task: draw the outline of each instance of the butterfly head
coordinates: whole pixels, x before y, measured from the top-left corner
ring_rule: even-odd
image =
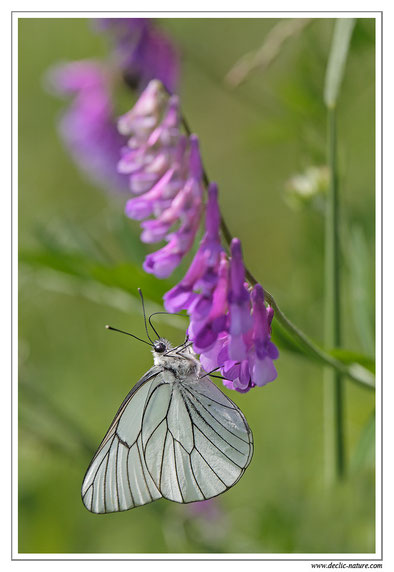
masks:
[[[152,343],[152,352],[154,359],[154,364],[164,367],[169,360],[169,356],[171,356],[171,351],[173,348],[172,344],[164,338],[160,337]]]
[[[172,345],[166,339],[162,338],[160,338],[153,343],[153,351],[154,355],[162,355],[164,354],[171,349],[172,349]]]

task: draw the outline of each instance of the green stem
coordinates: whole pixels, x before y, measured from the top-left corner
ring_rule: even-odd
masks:
[[[339,348],[341,343],[340,298],[340,271],[339,248],[339,203],[336,144],[336,112],[335,107],[329,107],[328,112],[328,163],[330,171],[330,185],[326,213],[325,264],[325,343],[326,347]],[[343,414],[344,404],[342,373],[330,368],[325,370],[324,383],[324,416],[325,438],[325,472],[327,481],[331,482],[333,477],[340,478],[344,473],[344,437]]]
[[[274,309],[276,319],[301,345],[321,363],[329,366],[337,372],[347,376],[353,381],[365,387],[374,389],[374,385],[371,376],[366,376],[361,374],[359,369],[347,366],[326,352],[318,346],[305,334],[290,321],[280,309],[274,298],[268,291],[264,290],[266,302]],[[222,215],[221,216],[221,230],[224,238],[228,246],[230,246],[233,236],[228,227]],[[245,268],[246,276],[251,285],[255,285],[258,281],[253,275],[248,268]],[[182,115],[182,123],[187,134],[191,135],[192,131],[184,115]],[[209,178],[203,166],[203,178],[206,188],[209,184]]]

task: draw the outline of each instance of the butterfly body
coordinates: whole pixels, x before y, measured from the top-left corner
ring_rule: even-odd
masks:
[[[190,346],[181,349],[173,348],[171,343],[167,340],[162,338],[158,341],[165,346],[165,352],[159,353],[153,349],[154,363],[156,366],[160,367],[173,374],[173,379],[171,379],[171,383],[192,383],[192,380],[200,377],[202,368],[200,363]]]
[[[175,348],[166,340],[161,338],[153,344],[154,365],[126,396],[87,471],[82,486],[82,500],[87,509],[95,513],[104,513],[122,511],[146,504],[163,497],[179,503],[196,502],[217,496],[238,482],[250,462],[253,451],[252,433],[242,413],[235,404],[220,391],[209,379],[191,348],[185,344]]]

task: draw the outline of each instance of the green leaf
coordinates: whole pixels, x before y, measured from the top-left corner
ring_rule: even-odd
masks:
[[[344,74],[345,66],[350,44],[351,37],[356,20],[353,18],[337,19],[335,25],[333,38],[326,73],[324,93],[324,99],[326,106],[333,109],[336,105],[340,89]]]
[[[138,288],[141,288],[146,298],[162,304],[162,297],[173,285],[167,280],[160,280],[144,272],[140,266],[127,263],[111,264],[100,264],[80,254],[63,253],[61,257],[51,252],[43,252],[21,251],[20,256],[20,261],[37,270],[43,269],[52,270],[58,273],[58,279],[67,282],[68,278],[77,278],[87,283],[98,284],[120,290],[134,297],[138,297]]]
[[[21,263],[25,263],[34,268],[48,268],[71,275],[87,278],[89,277],[89,270],[96,262],[80,254],[68,253],[64,253],[60,257],[57,252],[47,251],[25,251],[21,250],[19,254],[19,259]]]
[[[362,366],[375,375],[375,359],[371,356],[348,350],[340,348],[336,348],[328,352],[338,360],[347,365],[350,364],[358,364]]]
[[[299,355],[304,357],[308,357],[312,359],[316,359],[312,353],[309,353],[305,346],[295,340],[286,330],[279,322],[274,319],[272,323],[272,341],[277,345],[279,349],[291,352]]]

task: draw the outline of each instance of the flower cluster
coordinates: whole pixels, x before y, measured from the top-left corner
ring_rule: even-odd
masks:
[[[196,254],[184,278],[164,296],[165,306],[168,311],[175,312],[186,309],[190,317],[189,336],[205,370],[209,372],[220,368],[226,386],[241,392],[245,392],[256,386],[262,386],[274,380],[277,375],[273,362],[278,356],[278,350],[271,340],[271,323],[273,316],[272,308],[266,308],[264,301],[264,293],[261,285],[257,284],[251,289],[245,281],[245,273],[240,240],[233,239],[231,245],[231,259],[228,258],[220,243],[220,214],[217,199],[217,186],[212,182],[208,190],[209,196],[206,209],[206,230]]]
[[[272,308],[265,306],[263,289],[259,283],[251,287],[245,279],[245,271],[240,240],[233,238],[228,256],[221,243],[220,229],[221,223],[217,184],[210,183],[205,204],[204,175],[197,136],[183,134],[179,98],[173,92],[177,76],[177,55],[167,39],[153,27],[149,19],[105,19],[98,22],[101,28],[114,33],[117,65],[128,84],[137,84],[142,93],[132,109],[115,121],[111,100],[110,85],[113,77],[102,64],[92,61],[83,61],[59,66],[50,73],[50,83],[60,94],[73,94],[74,100],[64,115],[60,125],[61,133],[77,163],[99,183],[132,193],[125,206],[127,216],[140,222],[142,229],[141,240],[146,243],[167,242],[164,246],[146,257],[143,269],[159,278],[167,278],[191,249],[205,213],[205,233],[183,279],[163,297],[168,312],[186,310],[190,317],[188,332],[194,348],[207,372],[220,369],[227,387],[243,392],[273,381],[277,375],[274,362],[279,352],[271,340]]]
[[[98,20],[98,29],[110,32],[114,40],[114,53],[117,67],[121,70],[124,79],[130,87],[136,88],[140,91],[145,88],[151,79],[159,79],[169,92],[173,93],[176,89],[179,72],[179,66],[178,55],[173,45],[161,30],[154,25],[151,19],[143,18],[106,18]]]
[[[75,162],[93,181],[106,188],[123,191],[127,190],[128,186],[127,178],[118,172],[117,167],[120,150],[125,144],[126,140],[117,130],[110,90],[109,79],[107,71],[100,63],[88,60],[60,64],[48,72],[47,79],[48,87],[60,95],[69,95],[74,96],[73,102],[63,115],[59,123],[60,135]]]
[[[178,97],[174,95],[168,98],[161,83],[156,80],[152,80],[141,95],[135,106],[126,114],[119,119],[118,126],[120,133],[128,136],[128,142],[122,151],[122,156],[118,165],[119,172],[128,175],[130,190],[135,196],[126,203],[126,214],[131,218],[142,221],[141,226],[143,230],[141,240],[146,243],[155,243],[166,239],[167,245],[146,257],[144,270],[160,278],[168,277],[193,245],[200,223],[203,205],[202,167],[197,136],[192,135],[188,138],[180,132],[181,120]]]
[[[221,244],[220,230],[221,218],[218,202],[218,189],[214,182],[207,189],[208,197],[205,207],[205,232],[196,253],[184,278],[164,296],[165,307],[171,313],[186,309],[190,317],[188,334],[206,372],[220,368],[227,387],[244,393],[255,386],[262,386],[275,379],[277,374],[273,362],[279,354],[271,339],[272,308],[265,307],[263,289],[258,283],[251,289],[246,281],[240,240],[232,239],[230,259]],[[198,230],[203,209],[203,170],[196,136],[185,137],[181,132],[181,121],[178,96],[167,96],[160,82],[152,79],[133,108],[120,119],[118,125],[120,133],[129,137],[128,144],[124,149],[119,164],[119,171],[130,176],[130,189],[135,196],[126,203],[126,215],[141,221],[143,242],[152,243],[165,239],[168,243],[162,248],[146,257],[144,269],[160,278],[169,276],[192,246]]]
[[[96,28],[113,33],[115,43],[114,54],[115,66],[110,67],[103,62],[91,60],[84,60],[59,65],[49,71],[46,78],[49,89],[59,95],[70,95],[74,98],[70,106],[64,113],[59,124],[60,135],[75,162],[88,177],[105,189],[128,191],[128,177],[118,171],[117,166],[121,150],[126,145],[127,139],[118,132],[116,118],[112,103],[112,89],[117,78],[121,75],[128,85],[142,90],[152,78],[159,78],[170,92],[175,89],[179,73],[178,55],[170,40],[156,27],[151,19],[126,18],[98,19]]]

